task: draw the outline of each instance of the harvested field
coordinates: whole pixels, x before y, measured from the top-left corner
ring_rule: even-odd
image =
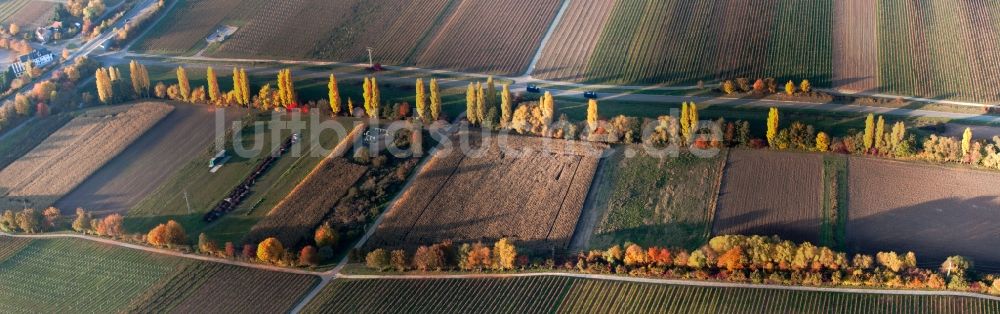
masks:
[[[912,251],[916,253],[921,264],[927,266],[938,266],[947,256],[960,255],[971,257],[975,260],[977,269],[992,271],[1000,270],[1000,250],[994,249],[1000,227],[1000,192],[996,189],[1000,184],[1000,176],[996,173],[947,168],[915,163],[907,163],[858,157],[849,159],[850,189],[850,219],[847,225],[847,232],[850,248],[861,252],[874,252],[878,250]]]
[[[817,243],[821,226],[823,186],[823,155],[779,152],[764,150],[735,150],[730,153],[722,183],[713,231],[715,235],[737,234],[754,235],[778,235],[782,238],[798,242],[805,241]]]
[[[166,53],[181,53],[186,52],[205,42],[204,40],[218,28],[223,20],[233,12],[245,10],[245,6],[241,9],[237,9],[240,5],[251,1],[229,0],[177,0],[181,1],[147,34],[135,44],[135,50],[147,52]]]
[[[518,75],[524,72],[541,43],[542,38],[553,21],[563,1],[557,0],[498,0],[494,1],[462,0],[451,17],[444,21],[443,28],[434,36],[426,50],[416,61],[418,67],[439,68],[460,71],[489,73],[505,75]]]
[[[56,2],[46,1],[28,1],[25,5],[2,21],[2,24],[6,26],[13,23],[19,25],[23,31],[32,32],[38,27],[48,25],[53,13]],[[20,1],[6,1],[9,3],[16,3]],[[2,13],[4,9],[0,9]]]
[[[464,279],[373,279],[368,280],[338,279],[332,282],[304,309],[304,313],[386,312],[403,313],[464,313],[479,312],[502,313],[815,313],[819,305],[824,313],[998,313],[1000,302],[976,298],[932,296],[845,293],[743,288],[704,287],[540,276],[519,278]]]
[[[141,103],[136,105],[122,106],[91,111],[82,116],[75,118],[50,136],[31,151],[0,172],[0,192],[4,196],[0,203],[0,208],[8,208],[24,206],[43,208],[51,205],[75,188],[122,151],[174,109],[170,106],[160,103]]]
[[[595,51],[606,22],[610,17],[615,0],[595,0],[591,1],[571,1],[565,13],[546,46],[532,76],[556,80],[567,80],[576,81],[585,79],[584,74],[588,72],[588,62]]]
[[[203,283],[172,310],[177,313],[251,313],[285,313],[290,311],[299,301],[306,294],[320,281],[317,276],[292,274],[270,271],[265,271],[243,267],[229,266],[224,266],[221,270],[213,274],[210,279]]]
[[[625,149],[637,150],[638,155],[626,158],[623,151],[604,160],[607,170],[597,177],[586,210],[600,211],[603,215],[600,223],[594,230],[594,236],[588,247],[603,248],[629,241],[645,246],[683,247],[691,250],[705,244],[711,230],[711,222],[725,160],[725,151],[712,158],[699,158],[686,152],[678,157],[657,158],[648,154],[639,146],[630,146]]]
[[[565,248],[570,241],[598,163],[598,153],[607,146],[580,142],[554,141],[555,147],[543,147],[542,138],[508,136],[503,144],[497,143],[497,137],[482,138],[478,134],[468,134],[471,147],[481,148],[481,154],[464,154],[455,147],[437,152],[387,214],[369,243],[373,247],[412,247],[449,239],[457,242],[494,241],[501,237],[513,237],[525,247],[544,248],[554,247]]]
[[[252,228],[242,243],[258,243],[268,237],[275,237],[283,244],[290,247],[298,247],[299,243],[311,239],[313,232],[339,201],[347,192],[367,171],[367,167],[351,163],[341,158],[331,158],[323,162],[265,217]]]
[[[57,114],[50,116],[30,121],[25,125],[12,133],[8,134],[4,133],[3,139],[0,142],[0,169],[4,168],[32,150],[39,144],[71,120],[73,116],[69,114]]]
[[[834,48],[833,53],[833,75],[832,84],[834,88],[851,91],[868,91],[877,90],[879,83],[878,59],[879,55],[878,34],[878,22],[876,18],[876,11],[878,0],[857,0],[853,1],[834,1],[835,19],[833,35]]]
[[[215,130],[216,113],[214,108],[187,104],[178,104],[168,116],[138,139],[123,152],[95,173],[77,188],[56,203],[56,207],[63,209],[68,214],[77,207],[98,211],[118,212],[127,210],[157,189],[186,164],[203,155],[206,150],[213,145],[216,137]],[[239,117],[240,111],[235,109],[225,109],[226,121],[231,121]]]

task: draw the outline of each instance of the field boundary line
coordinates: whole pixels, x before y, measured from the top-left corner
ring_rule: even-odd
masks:
[[[725,152],[721,159],[717,179],[714,184],[713,197],[709,206],[705,234],[705,238],[710,238],[715,229],[715,221],[721,190],[722,182],[725,175],[728,164],[731,149],[724,149]]]
[[[857,294],[906,295],[923,296],[943,296],[966,297],[996,301],[1000,301],[1000,296],[993,296],[969,292],[951,291],[919,290],[877,289],[830,287],[818,287],[744,283],[671,279],[665,279],[638,277],[629,277],[610,275],[551,272],[544,272],[540,273],[486,274],[427,275],[361,275],[339,274],[335,275],[334,279],[386,280],[384,279],[407,280],[453,279],[492,279],[538,277],[554,276],[587,279],[640,283],[723,288],[735,288],[816,292],[852,293]]]
[[[542,40],[524,75],[528,77],[533,73],[549,41],[560,23],[572,0],[562,0],[562,6],[554,18]]]

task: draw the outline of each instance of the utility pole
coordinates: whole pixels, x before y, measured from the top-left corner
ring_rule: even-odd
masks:
[[[190,204],[188,194],[188,192],[185,188],[184,195],[184,196],[189,216],[192,212]]]
[[[369,66],[370,68],[374,68],[373,57],[372,58],[373,52],[373,48],[371,47],[367,47],[368,54],[369,60]]]

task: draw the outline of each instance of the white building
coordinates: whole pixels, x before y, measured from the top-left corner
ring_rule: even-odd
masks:
[[[28,54],[20,56],[16,62],[10,65],[10,69],[12,70],[16,77],[22,76],[25,72],[27,68],[27,65],[30,61],[33,67],[38,68],[45,67],[55,61],[55,55],[47,49],[41,48],[42,49],[37,49]]]

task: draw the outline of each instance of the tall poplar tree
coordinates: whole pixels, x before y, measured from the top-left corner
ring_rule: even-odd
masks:
[[[508,126],[512,119],[513,110],[512,105],[512,97],[510,91],[509,84],[504,84],[502,89],[501,114],[501,127],[505,127]]]
[[[427,102],[425,92],[423,79],[417,79],[415,88],[416,90],[416,99],[415,101],[416,111],[419,118],[422,121],[426,120]]]
[[[329,104],[334,116],[335,115],[339,115],[342,110],[341,105],[341,98],[337,81],[334,74],[330,74],[328,85],[328,90]]]
[[[777,108],[770,108],[767,123],[767,131],[766,135],[769,146],[774,147],[775,145],[775,140],[777,136],[780,120],[779,113]]]
[[[221,94],[220,89],[218,83],[217,77],[212,67],[208,67],[206,71],[206,78],[208,86],[208,92],[209,100],[214,104],[219,104],[221,99]]]
[[[440,117],[442,102],[438,84],[436,78],[432,78],[430,84],[430,98],[431,106],[430,111],[432,120],[437,121]]]
[[[864,137],[863,140],[866,151],[870,151],[873,146],[874,142],[875,132],[875,119],[874,114],[869,114],[866,120],[865,125]]]
[[[481,83],[477,83],[476,100],[476,116],[479,124],[483,125],[487,125],[490,121],[486,121],[487,117],[486,115],[487,113],[486,95],[485,94],[483,85]]]
[[[467,104],[466,117],[469,123],[473,125],[477,123],[476,113],[477,113],[475,101],[476,101],[476,90],[474,84],[470,82],[467,88],[467,93],[466,98]]]
[[[874,140],[875,142],[874,146],[881,152],[885,150],[885,143],[884,139],[885,135],[885,121],[883,116],[879,116],[877,120],[876,127],[874,135],[875,136]]]
[[[598,125],[598,103],[596,99],[591,99],[588,101],[587,118],[587,122],[590,133],[597,129]]]
[[[183,101],[190,101],[191,91],[190,84],[187,76],[186,71],[182,66],[179,66],[176,71],[179,89]]]

